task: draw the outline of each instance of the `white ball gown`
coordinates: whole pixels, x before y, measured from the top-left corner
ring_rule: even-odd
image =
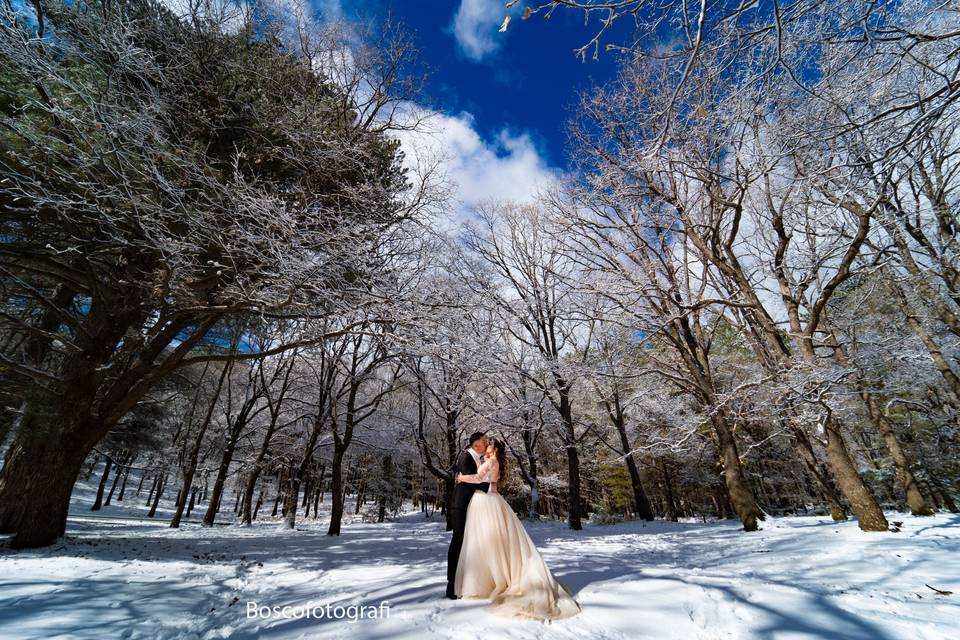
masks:
[[[476,491],[470,500],[467,512],[464,539],[455,579],[455,593],[465,598],[480,598],[490,600],[496,613],[512,617],[527,618],[544,621],[569,617],[578,613],[580,608],[571,595],[553,576],[517,516],[495,488],[499,475],[499,464],[495,458],[482,463],[477,474],[461,476],[461,481],[473,483],[490,482],[490,492]]]

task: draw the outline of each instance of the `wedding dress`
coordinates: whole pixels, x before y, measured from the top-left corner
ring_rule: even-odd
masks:
[[[497,614],[541,620],[558,619],[576,615],[581,609],[566,589],[556,581],[517,516],[495,488],[499,476],[499,464],[495,458],[481,464],[477,474],[461,476],[461,482],[490,482],[490,492],[476,491],[471,498],[467,512],[464,539],[455,579],[455,593],[465,598],[479,598],[491,600]]]

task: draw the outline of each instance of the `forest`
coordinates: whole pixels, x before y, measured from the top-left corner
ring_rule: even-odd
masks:
[[[524,521],[554,520],[578,533],[589,523],[733,521],[749,537],[772,518],[818,514],[872,533],[898,529],[892,519],[958,512],[960,493],[960,10],[955,3],[912,0],[729,2],[555,0],[505,6],[502,30],[522,39],[527,25],[555,13],[583,16],[590,40],[568,43],[588,66],[598,55],[617,59],[616,77],[579,94],[565,123],[570,167],[524,202],[490,196],[467,212],[460,211],[424,97],[420,53],[404,24],[388,21],[364,27],[316,19],[308,3],[124,0],[3,0],[0,6],[0,530],[14,550],[47,547],[65,536],[74,486],[83,481],[97,488],[90,512],[133,501],[168,527],[278,523],[280,531],[322,520],[323,533],[339,537],[359,519],[385,524],[407,509],[448,522],[458,457],[476,430],[504,439],[509,453],[500,492]]]

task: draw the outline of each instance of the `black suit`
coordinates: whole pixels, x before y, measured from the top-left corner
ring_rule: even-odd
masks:
[[[476,490],[487,492],[489,487],[488,483],[475,484],[469,483],[457,483],[453,491],[452,502],[449,506],[452,525],[452,537],[448,552],[448,573],[447,596],[450,597],[454,596],[454,583],[460,554],[463,542],[466,521],[467,509],[471,498]],[[469,475],[477,473],[477,464],[469,450],[464,450],[458,458],[456,470],[462,474]]]

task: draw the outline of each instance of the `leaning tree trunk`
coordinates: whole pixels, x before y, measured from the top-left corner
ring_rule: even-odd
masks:
[[[213,415],[225,381],[232,370],[232,366],[228,365],[223,368],[219,377],[215,392],[209,403],[202,422],[198,427],[196,436],[193,440],[186,464],[182,471],[182,489],[178,497],[173,518],[170,524],[170,528],[178,528],[182,519],[184,511],[187,507],[187,498],[190,494],[190,508],[192,509],[194,494],[192,490],[194,478],[198,464],[200,451],[204,437],[212,421]],[[206,367],[203,374],[206,375]],[[194,398],[194,404],[198,400]],[[238,418],[238,424],[242,423]]]
[[[123,501],[130,472],[133,464],[136,459],[137,455],[136,453],[131,453],[126,464],[123,476],[123,479],[120,486],[120,491],[117,499],[118,503]]]
[[[57,411],[55,428],[34,420],[23,424],[11,442],[0,477],[0,533],[16,533],[11,543],[14,548],[34,548],[51,544],[64,533],[72,489],[87,456],[108,428],[75,411]]]
[[[109,506],[111,503],[117,487],[122,475],[125,479],[124,471],[129,463],[127,452],[124,452],[120,459],[114,472],[114,478],[109,491],[104,501],[103,506]]]
[[[161,470],[159,477],[159,481],[156,492],[153,497],[153,502],[149,511],[147,517],[151,518],[155,517],[159,502],[165,487],[166,478],[165,471]]]
[[[832,519],[836,521],[844,521],[848,519],[847,510],[842,501],[840,494],[832,477],[822,466],[815,453],[809,438],[805,432],[798,427],[792,427],[791,431],[797,445],[797,449],[805,466],[816,483],[818,488],[830,506]]]
[[[225,483],[236,445],[245,425],[245,421],[238,419],[231,431],[222,456],[208,506],[202,521],[202,526],[212,526],[219,510]]]
[[[108,455],[106,456],[104,471],[99,482],[98,489],[95,500],[91,508],[91,511],[99,511],[102,506],[106,483],[107,483],[112,467],[112,458]]]
[[[252,510],[252,501],[256,486],[258,480],[262,471],[264,461],[268,452],[270,442],[275,431],[272,424],[268,429],[265,434],[256,458],[253,464],[245,485],[242,501],[241,525],[251,525],[253,517]]]
[[[295,528],[295,523],[298,500],[300,489],[309,468],[312,464],[315,447],[324,424],[324,416],[322,412],[316,416],[309,436],[304,448],[304,454],[296,468],[292,469],[288,481],[289,486],[287,493],[288,497],[285,503],[284,520],[286,528],[291,529]],[[345,438],[343,447],[344,451],[349,444],[349,438]],[[347,430],[351,429],[348,424]]]
[[[826,417],[824,424],[827,440],[827,454],[832,473],[840,490],[858,519],[859,529],[866,531],[887,531],[888,523],[875,498],[863,481],[858,472],[840,430],[840,426],[831,415]]]
[[[758,520],[763,520],[765,516],[756,503],[753,493],[743,474],[738,452],[733,434],[722,413],[716,412],[711,419],[718,439],[720,454],[723,464],[724,478],[728,494],[739,519],[743,524],[743,530],[749,532],[758,530]]]
[[[867,406],[882,437],[894,464],[896,476],[905,493],[907,503],[913,516],[930,516],[934,513],[926,503],[911,468],[911,463],[897,437],[892,424],[877,404],[872,394],[865,394]]]

